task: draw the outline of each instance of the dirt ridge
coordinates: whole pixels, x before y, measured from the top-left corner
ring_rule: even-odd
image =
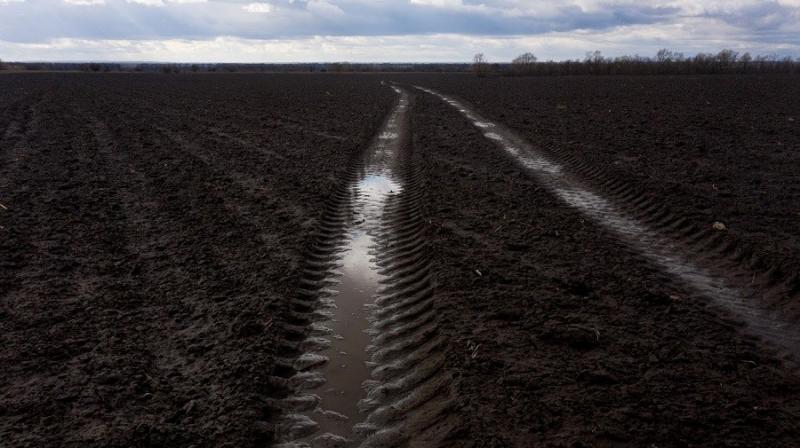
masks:
[[[435,286],[430,271],[430,255],[425,236],[426,227],[422,219],[426,185],[424,173],[409,148],[403,155],[404,190],[387,205],[377,262],[386,276],[385,287],[376,301],[378,306],[372,329],[375,339],[372,355],[374,381],[360,406],[369,413],[364,426],[369,435],[362,447],[395,447],[418,444],[426,446],[439,446],[458,428],[460,420],[453,409],[452,375],[444,368],[448,340],[438,331],[438,317],[433,303],[435,299]]]

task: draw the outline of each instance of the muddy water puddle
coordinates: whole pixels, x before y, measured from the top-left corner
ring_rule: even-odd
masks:
[[[763,338],[776,346],[800,359],[800,328],[781,317],[779,312],[767,309],[762,305],[757,292],[730,286],[723,276],[701,267],[688,258],[678,242],[650,228],[641,222],[627,215],[608,200],[595,193],[581,181],[565,172],[562,166],[509,130],[484,118],[461,102],[430,89],[416,87],[421,90],[438,97],[456,109],[463,115],[490,140],[512,156],[554,194],[568,204],[621,237],[621,239],[644,255],[666,272],[679,279],[698,293],[711,299],[715,304],[728,311],[746,323],[752,333]]]
[[[298,393],[286,400],[297,412],[288,414],[284,423],[281,438],[285,446],[350,446],[362,437],[353,428],[366,418],[359,410],[359,402],[366,397],[365,384],[370,378],[372,368],[368,349],[373,342],[370,327],[376,307],[375,302],[383,277],[375,260],[380,248],[377,240],[380,232],[387,201],[402,191],[403,186],[399,176],[395,173],[406,127],[409,100],[407,92],[394,88],[400,98],[380,132],[366,152],[355,181],[349,186],[345,231],[332,261],[334,266],[320,283],[318,295],[319,301],[309,336],[302,345],[306,351],[293,362],[298,373],[290,381]]]

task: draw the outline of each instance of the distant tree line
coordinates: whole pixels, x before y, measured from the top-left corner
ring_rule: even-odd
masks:
[[[4,60],[0,59],[0,71],[16,71],[24,69],[20,64],[16,63],[10,63]]]
[[[788,56],[782,57],[774,54],[753,56],[746,52],[741,54],[735,50],[725,49],[715,54],[709,53],[699,53],[691,57],[663,48],[654,57],[638,56],[604,57],[600,51],[588,52],[583,60],[576,60],[539,62],[533,53],[525,53],[516,58],[509,64],[489,64],[484,55],[479,53],[473,63],[473,71],[480,76],[486,76],[490,70],[498,74],[518,76],[569,75],[629,75],[652,74],[723,74],[746,73],[800,73],[800,58],[794,59]],[[479,74],[477,67],[477,57],[481,57]]]
[[[560,61],[540,61],[533,53],[527,52],[516,57],[509,63],[491,63],[483,53],[476,54],[471,63],[351,63],[347,62],[276,64],[190,63],[111,63],[99,62],[77,63],[0,63],[0,69],[7,69],[31,71],[78,71],[99,73],[112,72],[143,72],[169,74],[228,72],[262,73],[279,72],[329,72],[333,73],[368,72],[471,72],[480,77],[492,75],[523,76],[584,75],[697,74],[750,73],[800,73],[800,58],[782,57],[774,54],[753,56],[728,49],[715,53],[699,53],[693,56],[688,56],[663,48],[654,57],[638,56],[605,57],[600,51],[587,52],[584,59]]]
[[[329,72],[334,73],[363,72],[468,72],[472,66],[468,63],[351,63],[347,62],[279,64],[259,63],[238,64],[234,63],[110,63],[100,62],[78,63],[23,62],[13,64],[16,69],[28,71],[74,71],[95,73],[114,72],[141,72],[171,74],[192,73],[227,73],[241,72],[246,73],[302,72],[322,73]]]

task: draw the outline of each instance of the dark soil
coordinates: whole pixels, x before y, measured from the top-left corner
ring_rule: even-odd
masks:
[[[725,224],[731,237],[740,241],[756,254],[763,268],[778,267],[786,279],[800,272],[800,102],[800,84],[795,76],[690,76],[480,78],[456,75],[440,76],[412,76],[413,82],[463,98],[489,117],[516,130],[533,144],[545,149],[554,148],[602,168],[608,178],[626,180],[643,191],[659,195],[676,211],[701,226],[710,227],[716,220]]]
[[[0,75],[0,331],[0,446],[266,447],[274,436],[275,399],[285,396],[293,343],[301,337],[303,320],[290,308],[315,228],[346,173],[374,135],[396,98],[380,75],[39,75]],[[452,446],[488,447],[527,446],[661,447],[688,446],[795,447],[800,439],[800,376],[768,349],[613,236],[552,196],[451,107],[430,95],[417,93],[412,112],[413,165],[423,170],[424,204],[439,330],[449,343],[447,366],[462,427],[449,439]],[[732,233],[784,267],[799,259],[796,211],[800,181],[792,168],[797,165],[796,82],[780,77],[476,79],[456,76],[397,76],[460,96],[497,121],[513,127],[536,145],[564,147],[673,202],[677,210],[703,222],[724,221]]]
[[[295,288],[305,244],[338,177],[376,132],[395,96],[374,78],[309,76],[5,75],[0,79],[0,202],[8,209],[0,209],[0,434],[1,446],[262,446],[271,436],[269,399],[283,392],[270,381],[285,323],[290,322],[288,297]]]
[[[741,335],[737,325],[719,317],[702,302],[673,286],[670,280],[615,239],[546,192],[452,108],[428,94],[417,97],[413,122],[415,151],[426,168],[430,187],[426,203],[437,284],[436,301],[443,331],[450,339],[449,366],[457,374],[456,395],[465,426],[453,446],[630,446],[634,447],[701,446],[796,446],[800,437],[800,380],[751,339]]]

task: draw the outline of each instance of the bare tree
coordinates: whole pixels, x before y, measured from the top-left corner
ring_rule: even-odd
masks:
[[[722,71],[726,71],[735,65],[738,59],[738,52],[730,49],[722,49],[716,56],[717,65],[718,64]]]
[[[537,57],[531,52],[527,52],[515,58],[512,62],[512,71],[514,74],[521,75],[532,74],[534,70],[534,65],[537,61]]]
[[[739,59],[740,62],[742,66],[742,71],[746,73],[749,67],[749,66],[753,59],[749,52],[745,52]]]
[[[585,58],[584,62],[591,64],[598,65],[602,64],[605,60],[600,50],[596,50],[592,52],[587,52]]]
[[[473,57],[472,71],[479,77],[485,77],[489,72],[489,63],[487,59],[483,53],[478,53]]]
[[[675,56],[677,54],[670,50],[666,49],[662,49],[657,52],[656,57],[656,62],[663,64],[672,62],[676,60],[681,58]]]

